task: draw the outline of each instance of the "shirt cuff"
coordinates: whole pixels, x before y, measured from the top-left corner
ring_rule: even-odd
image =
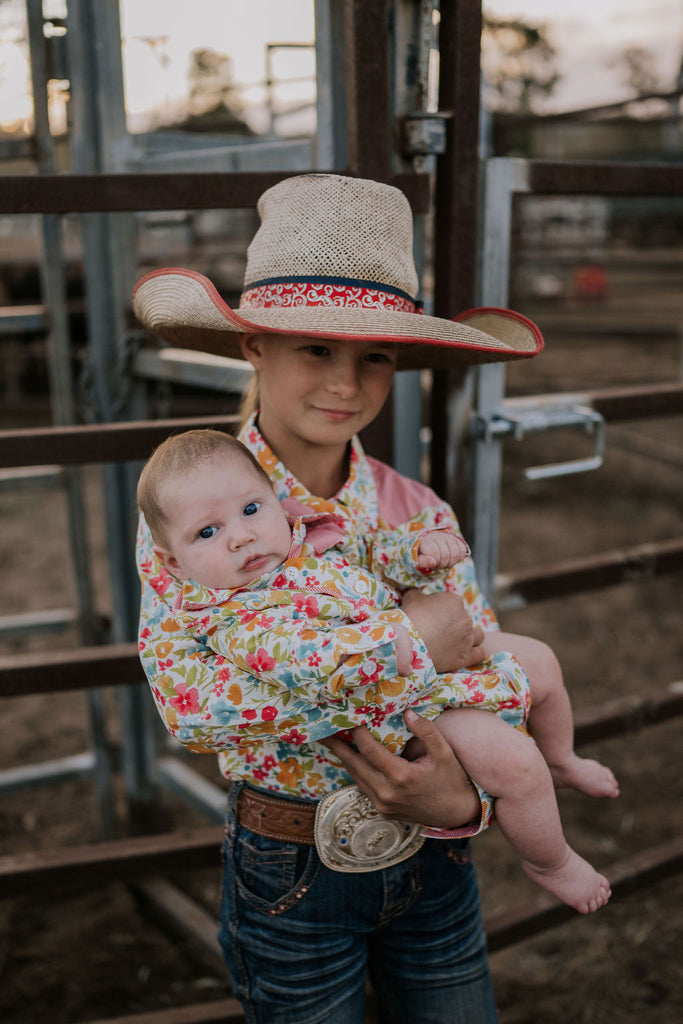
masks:
[[[477,835],[486,830],[493,824],[495,819],[494,810],[494,798],[480,787],[473,780],[469,780],[480,798],[481,808],[480,817],[460,826],[436,828],[424,826],[420,834],[428,838],[442,839],[467,838]]]

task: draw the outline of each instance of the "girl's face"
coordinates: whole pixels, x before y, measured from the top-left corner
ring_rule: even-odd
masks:
[[[292,445],[337,448],[345,451],[349,439],[375,419],[385,401],[391,387],[397,359],[396,351],[390,344],[324,340],[278,335],[257,335],[242,338],[242,352],[259,372],[260,409],[259,422],[265,437],[286,463]]]

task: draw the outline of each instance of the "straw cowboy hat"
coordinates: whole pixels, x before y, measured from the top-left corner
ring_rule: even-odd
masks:
[[[144,276],[133,292],[133,306],[138,319],[154,334],[176,346],[241,358],[239,334],[269,333],[397,344],[399,368],[445,367],[458,363],[479,363],[532,357],[544,347],[539,329],[525,317],[507,310],[489,309],[470,310],[451,320],[421,314],[417,298],[418,282],[412,254],[412,214],[406,197],[397,188],[370,180],[320,173],[287,178],[266,191],[257,204],[262,223],[248,248],[244,287],[238,309],[230,308],[207,277],[189,270],[169,267]]]

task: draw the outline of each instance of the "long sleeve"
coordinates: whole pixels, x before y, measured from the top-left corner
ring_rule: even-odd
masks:
[[[260,612],[245,625],[237,615],[224,620],[208,633],[208,643],[218,654],[223,655],[243,671],[256,675],[262,682],[274,685],[322,705],[348,688],[364,684],[380,675],[389,678],[397,675],[395,644],[396,631],[391,622],[374,615],[359,624],[335,625],[323,617],[284,618],[282,606],[275,606]],[[318,611],[324,617],[325,607],[320,608],[315,595],[309,595],[301,604],[305,610],[308,601],[310,612]]]
[[[418,560],[420,543],[427,534],[439,531],[444,532],[454,532],[448,524],[437,527],[424,525],[415,518],[395,528],[380,528],[368,543],[371,571],[382,578],[385,582],[402,590],[418,587],[424,589],[429,585],[444,589],[451,568],[428,573],[424,572],[418,568]]]

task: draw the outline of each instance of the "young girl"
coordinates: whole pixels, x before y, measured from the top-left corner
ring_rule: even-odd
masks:
[[[321,745],[287,721],[288,702],[247,673],[231,671],[206,645],[184,638],[154,568],[151,537],[142,519],[137,557],[143,586],[140,644],[155,654],[145,668],[168,729],[192,750],[217,751],[223,774],[233,782],[226,840],[221,943],[248,1021],[362,1024],[366,970],[371,974],[383,1020],[489,1024],[496,1019],[474,873],[465,839],[426,841],[419,852],[382,870],[354,873],[327,870],[319,861],[313,835],[317,801],[349,783],[349,773],[382,814],[436,827],[458,824],[464,837],[480,830],[480,802],[452,751],[433,723],[407,712],[406,725],[424,743],[424,754],[413,762],[394,756],[362,727],[354,732],[355,750],[334,736]],[[148,275],[137,287],[133,305],[142,322],[168,342],[249,359],[257,372],[258,400],[240,435],[273,481],[278,497],[338,505],[367,536],[377,531],[380,517],[396,527],[416,516],[459,533],[453,511],[430,490],[364,455],[356,434],[377,416],[388,394],[396,367],[440,366],[535,355],[543,345],[537,330],[524,318],[502,311],[481,311],[460,323],[417,314],[410,210],[404,196],[391,186],[334,175],[304,175],[275,185],[259,201],[262,224],[249,249],[244,291],[238,311],[228,307],[205,277],[173,268]],[[416,657],[431,658],[438,672],[481,662],[483,631],[497,626],[479,591],[469,557],[452,569],[440,594],[405,593],[403,624],[415,633]],[[489,659],[489,671],[513,676],[521,670],[515,659],[502,652]],[[344,819],[351,845],[364,843],[366,822],[358,813]]]

